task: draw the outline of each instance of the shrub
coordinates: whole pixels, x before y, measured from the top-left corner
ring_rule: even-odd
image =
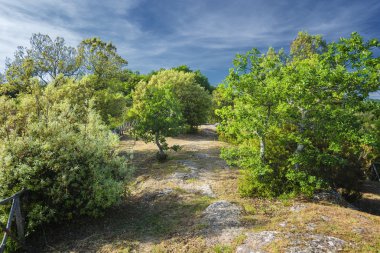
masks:
[[[117,137],[108,131],[98,115],[91,107],[85,108],[86,113],[78,116],[76,106],[65,101],[58,102],[49,100],[45,95],[49,90],[49,86],[46,91],[39,90],[30,95],[21,96],[17,101],[0,98],[0,107],[9,109],[5,113],[5,117],[1,118],[0,143],[0,196],[4,197],[9,196],[23,188],[28,189],[28,198],[24,199],[22,207],[26,212],[27,231],[31,231],[40,225],[52,222],[67,220],[79,215],[100,216],[104,209],[118,202],[125,191],[124,182],[132,172],[127,164],[125,158],[118,157],[115,148],[118,142]]]

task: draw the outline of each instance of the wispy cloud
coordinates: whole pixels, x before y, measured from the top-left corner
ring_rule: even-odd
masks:
[[[64,37],[69,44],[75,46],[85,37],[98,36],[107,41],[111,41],[117,46],[119,53],[127,59],[131,69],[145,72],[162,67],[170,67],[187,63],[191,68],[200,69],[208,75],[213,83],[221,81],[227,73],[235,54],[256,46],[265,51],[268,46],[287,47],[300,29],[324,35],[328,40],[335,40],[342,36],[347,36],[353,31],[357,31],[367,38],[378,36],[380,29],[380,4],[378,0],[359,1],[329,0],[278,1],[272,0],[260,1],[194,0],[190,1],[178,0],[128,0],[95,1],[87,0],[78,1],[72,0],[60,1],[38,0],[31,1],[25,0],[12,1],[0,0],[0,64],[3,65],[5,57],[11,57],[18,44],[27,46],[31,34],[39,32],[47,34],[53,37],[58,36]]]

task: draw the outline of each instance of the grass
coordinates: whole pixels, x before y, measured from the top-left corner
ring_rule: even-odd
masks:
[[[69,224],[46,228],[46,237],[38,236],[33,244],[38,252],[161,252],[235,252],[237,247],[246,241],[246,236],[243,232],[229,243],[209,245],[203,232],[208,226],[202,219],[202,213],[210,204],[218,199],[232,202],[243,207],[241,222],[246,230],[254,232],[269,230],[302,235],[306,233],[330,235],[349,242],[344,252],[380,252],[380,216],[373,215],[329,204],[324,205],[299,199],[270,200],[266,199],[240,197],[238,190],[239,171],[222,168],[223,162],[218,159],[219,148],[226,145],[211,138],[196,135],[190,135],[168,139],[169,145],[178,144],[185,147],[177,153],[170,150],[168,162],[160,163],[155,160],[156,147],[152,144],[136,143],[133,165],[137,168],[134,179],[128,187],[130,194],[120,205],[109,210],[105,216],[99,219],[84,219],[76,220]],[[190,172],[190,170],[181,164],[180,160],[190,160],[202,168],[208,184],[216,195],[217,199],[186,191],[174,182],[167,179],[175,172]],[[280,235],[277,240],[264,247],[269,252],[281,252],[291,243],[288,238]],[[306,205],[298,212],[290,212],[292,205]],[[190,179],[183,182],[191,184],[206,183],[198,179]],[[194,154],[206,153],[210,156],[202,160]],[[171,189],[165,194],[156,194],[166,189]],[[364,195],[374,194],[378,196],[372,191]],[[121,149],[127,145],[122,142]],[[315,228],[310,231],[310,224]]]

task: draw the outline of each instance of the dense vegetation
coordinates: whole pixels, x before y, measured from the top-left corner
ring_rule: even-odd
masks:
[[[301,194],[310,195],[319,189],[341,189],[346,196],[356,196],[360,180],[367,176],[369,167],[380,155],[380,106],[378,102],[368,100],[369,93],[380,88],[380,58],[374,56],[374,50],[379,49],[380,43],[376,40],[365,41],[356,33],[337,42],[326,43],[321,36],[314,36],[301,32],[291,45],[289,54],[269,48],[264,54],[255,49],[236,56],[233,68],[223,83],[214,89],[200,70],[194,71],[185,65],[166,70],[161,69],[145,75],[126,69],[127,61],[118,54],[116,47],[97,38],[84,39],[76,48],[66,45],[63,38],[51,39],[48,35],[34,34],[30,41],[30,48],[18,47],[13,59],[7,59],[5,75],[0,75],[0,196],[6,197],[24,188],[28,189],[28,197],[24,204],[28,233],[47,223],[68,220],[80,215],[99,216],[107,208],[117,203],[126,191],[126,183],[133,172],[128,160],[117,153],[118,137],[110,131],[127,121],[134,121],[133,135],[147,142],[154,142],[158,148],[157,158],[161,161],[167,159],[167,149],[179,150],[178,146],[169,147],[166,138],[184,132],[195,132],[198,126],[211,120],[219,122],[218,130],[222,138],[232,144],[221,154],[228,162],[242,169],[244,175],[239,189],[244,196],[276,197]],[[2,208],[0,218],[4,222],[7,217],[8,208]]]
[[[314,36],[301,32],[292,43],[289,56],[282,50],[276,52],[272,47],[263,55],[255,48],[243,55],[237,55],[234,61],[234,65],[224,83],[218,87],[214,94],[215,102],[218,108],[216,112],[221,122],[219,129],[224,138],[233,143],[235,147],[224,150],[223,156],[231,163],[243,168],[245,175],[240,187],[243,194],[271,197],[275,196],[301,193],[309,195],[317,190],[330,188],[342,189],[346,195],[355,195],[360,179],[364,178],[366,170],[379,154],[379,104],[368,101],[369,92],[378,90],[380,82],[380,58],[373,55],[373,51],[380,47],[379,41],[375,40],[364,41],[358,34],[353,33],[349,39],[342,38],[339,42],[327,44],[320,36]]]
[[[119,155],[117,151],[118,137],[110,131],[128,120],[133,120],[135,124],[135,135],[146,141],[154,141],[159,149],[158,158],[164,160],[167,155],[163,152],[169,148],[165,141],[165,137],[177,134],[185,130],[206,122],[211,98],[208,80],[198,71],[193,72],[186,66],[179,66],[180,70],[160,70],[153,74],[143,75],[126,69],[127,61],[118,55],[116,47],[97,38],[84,39],[76,48],[65,45],[64,39],[59,37],[53,40],[48,35],[34,34],[31,39],[29,48],[19,47],[13,59],[7,59],[5,75],[0,76],[0,196],[7,197],[22,189],[28,189],[27,198],[23,203],[23,210],[28,210],[26,214],[27,232],[31,232],[45,224],[69,220],[81,215],[100,216],[106,208],[116,204],[126,192],[126,182],[130,178],[132,170],[127,158]],[[4,207],[1,211],[0,220],[5,222],[10,207]],[[186,79],[182,90],[181,82]],[[164,74],[171,73],[171,77]]]
[[[70,219],[78,215],[88,215],[97,216],[106,208],[117,202],[125,191],[124,180],[128,179],[131,171],[125,158],[119,157],[113,152],[117,144],[117,136],[111,134],[91,105],[83,106],[71,103],[70,98],[64,98],[62,93],[69,89],[73,92],[78,92],[79,85],[65,84],[58,88],[50,84],[43,90],[37,86],[31,94],[23,94],[14,99],[1,97],[0,106],[6,114],[1,120],[0,141],[0,188],[1,196],[9,196],[21,189],[28,189],[28,200],[23,202],[27,220],[29,232],[43,223]]]

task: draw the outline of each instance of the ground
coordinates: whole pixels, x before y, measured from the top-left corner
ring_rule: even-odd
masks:
[[[106,215],[97,219],[82,219],[53,228],[44,228],[33,243],[35,252],[225,252],[380,252],[380,217],[377,209],[380,201],[379,185],[367,186],[368,191],[361,202],[356,204],[367,212],[332,203],[324,195],[316,196],[315,200],[273,200],[241,198],[237,191],[239,171],[230,167],[219,157],[220,149],[228,144],[217,140],[214,126],[203,126],[198,134],[186,135],[167,139],[170,145],[176,144],[183,146],[179,152],[170,151],[168,162],[160,163],[155,160],[156,146],[139,141],[135,142],[126,138],[121,141],[120,150],[127,154],[133,148],[133,164],[136,169],[134,179],[127,187],[128,193],[122,203],[107,211]],[[366,201],[371,203],[369,208]]]

